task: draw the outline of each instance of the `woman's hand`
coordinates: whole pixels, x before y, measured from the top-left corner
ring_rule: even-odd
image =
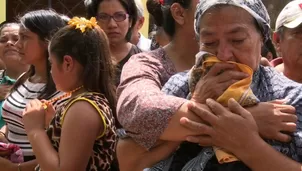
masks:
[[[190,109],[199,115],[207,124],[203,124],[204,134],[208,136],[206,140],[203,136],[202,140],[195,136],[189,136],[187,139],[188,141],[196,143],[203,143],[206,141],[218,147],[221,147],[231,152],[235,152],[237,148],[248,148],[247,144],[254,139],[260,138],[257,125],[251,114],[237,103],[233,98],[228,101],[228,106],[229,110],[224,107],[220,104],[214,100],[208,99],[206,103],[213,113],[205,110],[200,113],[199,106],[194,103],[190,107]],[[186,117],[181,119],[181,124],[189,128],[196,126],[189,123]]]
[[[4,158],[0,157],[0,161],[1,171],[16,171],[18,167],[17,166],[17,165],[8,160]]]
[[[236,82],[245,78],[249,76],[245,73],[241,72],[235,70],[236,65],[225,63],[218,63],[214,65],[204,77],[200,79],[196,85],[194,92],[192,96],[191,100],[200,103],[205,103],[206,99],[210,98],[212,99],[216,99],[230,86]]]
[[[0,85],[0,100],[4,100],[5,99],[7,95],[10,91],[12,87],[11,85]]]
[[[44,130],[45,126],[45,109],[44,109],[41,101],[37,99],[30,101],[26,106],[26,107],[23,113],[23,121],[25,129],[28,135],[29,134],[32,132],[34,132],[37,130]]]
[[[287,142],[291,140],[291,136],[283,132],[294,132],[296,129],[296,125],[297,119],[296,112],[294,107],[289,105],[284,105],[284,100],[275,100],[277,101],[267,102],[262,102],[255,106],[247,108],[253,116],[258,126],[260,135],[264,138],[277,140],[283,142]]]
[[[8,141],[6,137],[1,133],[0,134],[0,142],[4,143],[8,143]]]

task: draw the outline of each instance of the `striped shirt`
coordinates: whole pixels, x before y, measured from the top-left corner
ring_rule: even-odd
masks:
[[[5,75],[5,70],[0,70],[0,83]]]
[[[7,123],[8,137],[7,137],[9,142],[18,145],[22,149],[24,157],[34,156],[32,148],[26,134],[22,120],[22,114],[24,109],[29,101],[37,98],[40,94],[45,86],[45,83],[32,83],[27,80],[15,90],[17,91],[12,92],[3,103],[2,112],[3,119]],[[62,101],[55,102],[54,107],[56,107],[66,101],[66,99],[60,100]],[[48,99],[50,99],[63,94],[59,92],[57,92]]]

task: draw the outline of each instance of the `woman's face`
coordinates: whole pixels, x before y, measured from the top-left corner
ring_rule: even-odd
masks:
[[[260,33],[256,28],[255,22],[253,17],[247,12],[245,10],[238,7],[230,6],[224,6],[210,9],[203,15],[200,24],[200,50],[209,52],[216,55],[219,60],[224,61],[232,61],[244,64],[250,66],[253,70],[257,69],[260,62],[261,56],[261,50],[263,39]]]
[[[99,5],[98,9],[98,13],[97,20],[98,18],[98,23],[100,26],[104,31],[109,39],[110,44],[117,44],[121,43],[126,42],[125,38],[128,31],[131,26],[131,19],[129,19],[129,16],[126,11],[123,7],[119,0],[103,0]]]
[[[19,53],[18,50],[15,45],[19,38],[18,34],[19,32],[19,25],[15,24],[11,25],[9,25],[3,28],[0,34],[0,57],[1,59],[8,68],[10,68],[13,64],[13,66],[18,63],[19,63],[20,59]]]
[[[18,47],[20,57],[22,62],[27,64],[34,65],[40,62],[40,61],[44,61],[47,60],[47,44],[46,42],[41,40],[38,35],[23,27],[20,27],[19,35],[19,39],[17,43],[16,44],[17,49]]]

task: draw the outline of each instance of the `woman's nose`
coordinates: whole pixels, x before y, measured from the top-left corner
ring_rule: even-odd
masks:
[[[232,60],[233,56],[232,50],[230,45],[223,43],[218,45],[217,54],[216,54],[218,59],[222,61],[228,61]]]
[[[9,40],[7,42],[8,47],[9,46],[14,46],[16,42],[17,41]]]
[[[114,28],[118,26],[117,25],[116,21],[112,18],[111,18],[108,23],[108,27],[110,28]]]

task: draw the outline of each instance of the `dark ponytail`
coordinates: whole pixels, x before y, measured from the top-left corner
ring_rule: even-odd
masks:
[[[146,4],[148,12],[149,12],[151,16],[154,20],[155,25],[159,27],[162,27],[163,23],[163,14],[162,10],[161,6],[162,7],[160,3],[159,4],[159,0],[148,0]]]
[[[188,9],[190,7],[192,0],[164,0],[164,5],[162,6],[163,16],[163,27],[165,32],[171,37],[173,37],[175,33],[175,21],[173,17],[170,9],[171,5],[175,3],[179,3],[183,8]]]

